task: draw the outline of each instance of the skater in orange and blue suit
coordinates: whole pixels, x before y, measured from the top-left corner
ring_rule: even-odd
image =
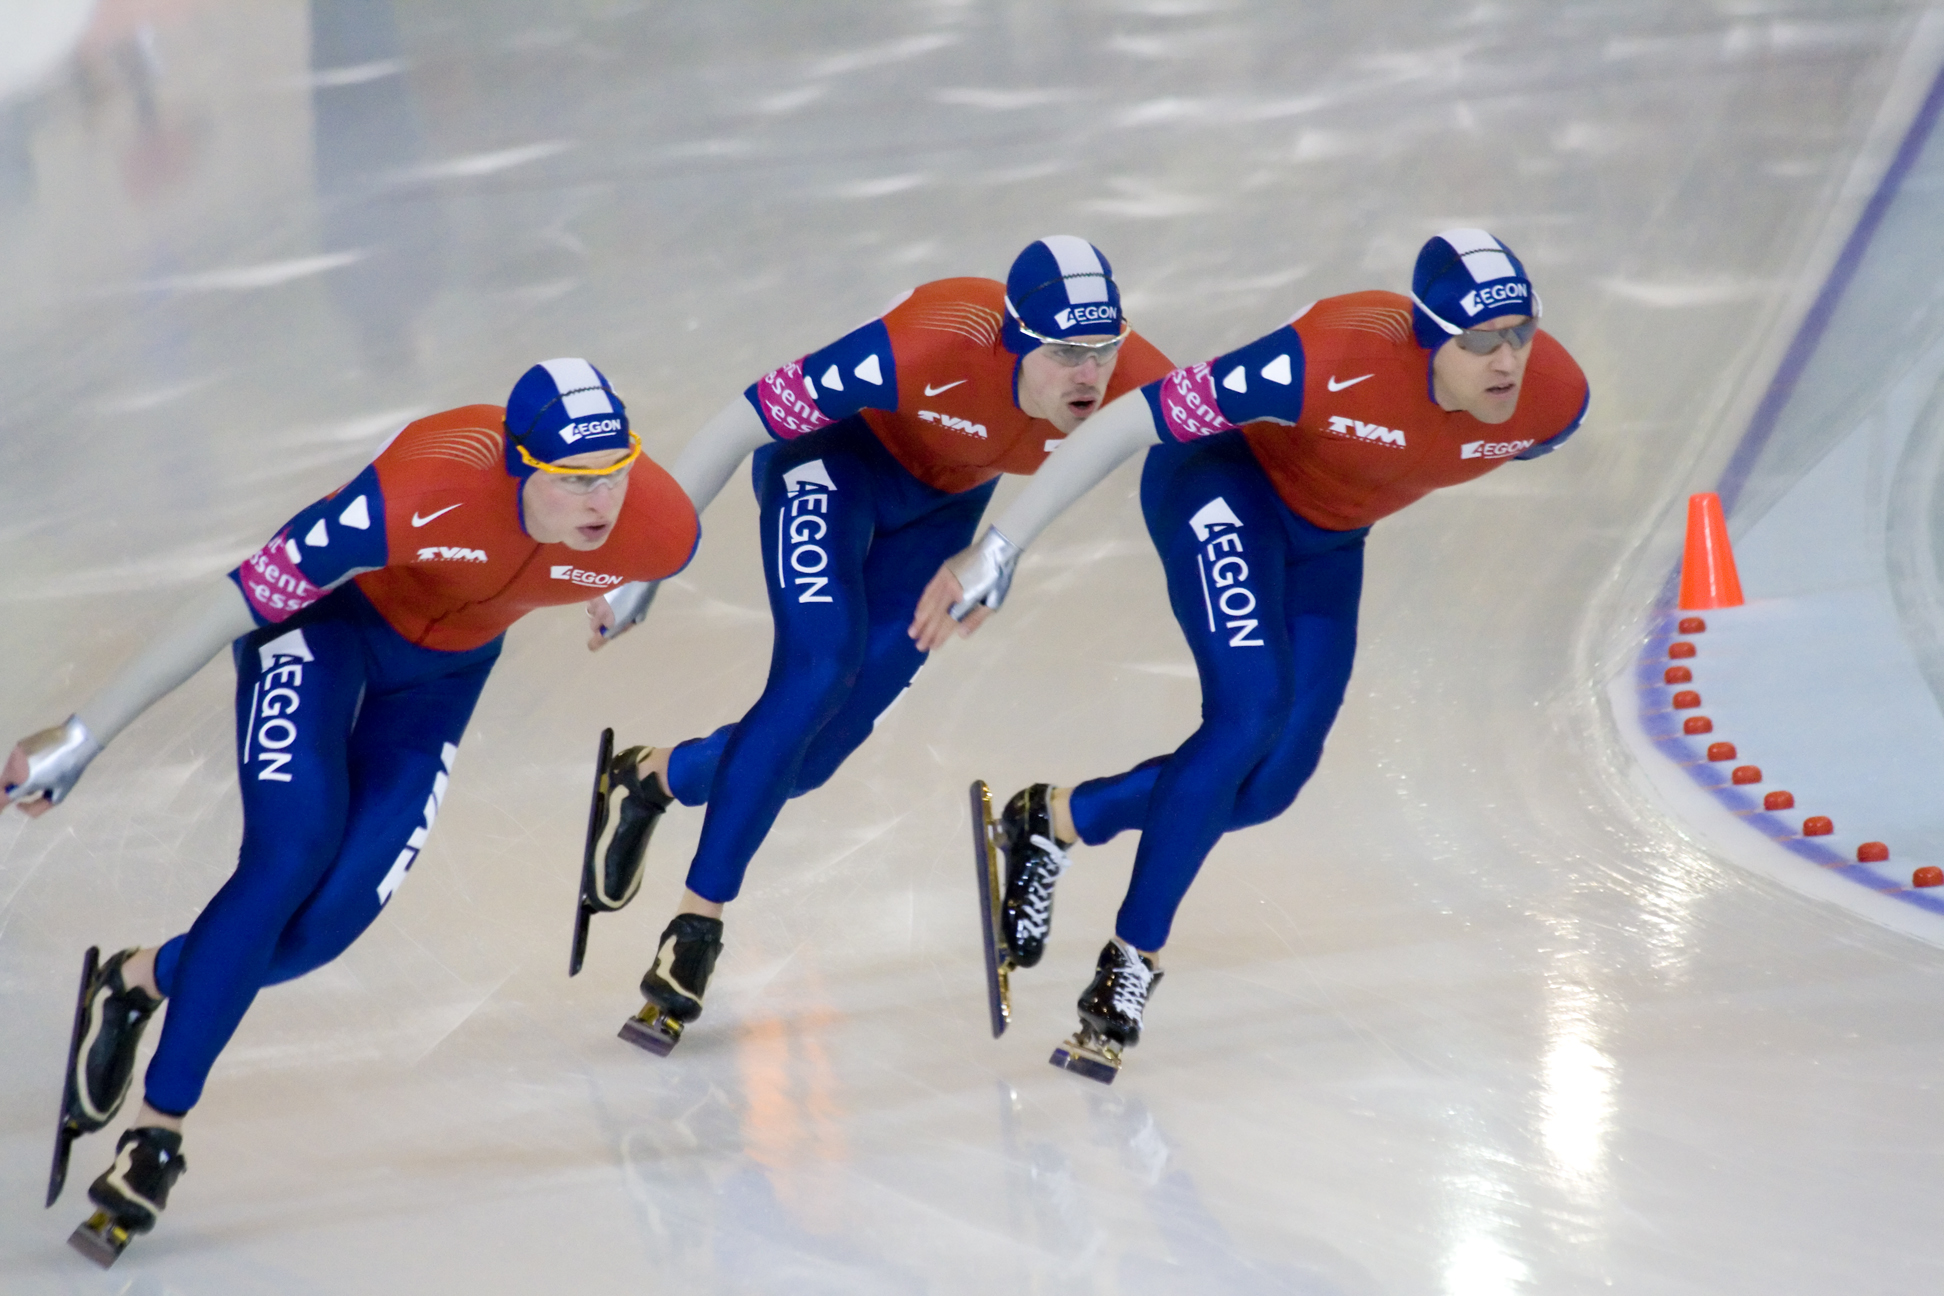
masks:
[[[700,510],[752,450],[774,644],[768,680],[759,699],[739,721],[671,748],[634,748],[616,757],[615,782],[632,787],[615,820],[603,907],[617,907],[635,893],[648,830],[671,801],[708,807],[683,898],[642,984],[650,1033],[628,1036],[660,1053],[697,1014],[721,944],[723,906],[738,895],[747,867],[787,800],[821,786],[870,733],[877,719],[911,681],[927,657],[904,632],[912,606],[938,564],[969,542],[1002,473],[1034,474],[1103,403],[1168,373],[1170,362],[1127,324],[1110,264],[1097,248],[1075,236],[1049,236],[1026,247],[1004,281],[956,277],[919,286],[852,333],[762,377],[699,431],[673,468]]]
[[[604,595],[673,574],[687,564],[700,534],[696,514],[674,480],[644,456],[619,398],[586,360],[561,358],[532,367],[513,389],[506,406],[465,406],[407,424],[350,483],[299,512],[254,556],[207,588],[134,664],[65,723],[27,738],[8,756],[1,799],[38,816],[64,799],[90,761],[132,720],[228,644],[236,665],[237,750],[245,829],[236,870],[185,932],[157,946],[124,950],[85,972],[64,1102],[62,1145],[113,1120],[132,1081],[137,1045],[148,1019],[168,1005],[138,1119],[120,1140],[114,1165],[89,1188],[102,1213],[75,1236],[77,1245],[109,1264],[130,1236],[151,1229],[183,1167],[181,1129],[217,1058],[261,989],[302,975],[337,957],[370,924],[408,876],[440,809],[465,727],[512,622],[540,606],[587,603],[597,645],[628,625]]]
[[[1142,833],[1130,886],[1093,981],[1078,1003],[1084,1033],[1118,1048],[1135,1043],[1177,908],[1221,835],[1280,816],[1315,769],[1346,689],[1354,656],[1365,537],[1373,524],[1429,493],[1553,451],[1580,426],[1589,400],[1587,381],[1565,348],[1538,327],[1542,304],[1517,256],[1484,230],[1454,228],[1426,242],[1415,265],[1412,295],[1372,290],[1321,300],[1264,337],[1209,361],[1177,369],[1096,416],[973,546],[946,564],[928,588],[910,630],[921,649],[973,630],[1003,599],[1021,550],[1063,509],[1131,454],[1146,451],[1140,502],[1164,570],[1173,611],[1195,657],[1203,698],[1202,724],[1176,751],[1072,788],[1033,785],[1010,800],[998,828],[1008,861],[1001,923],[1015,964],[1037,963],[1050,925],[1053,885],[1075,840],[1096,846],[1131,828]]]

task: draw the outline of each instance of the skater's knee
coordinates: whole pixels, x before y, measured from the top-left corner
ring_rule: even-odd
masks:
[[[867,657],[868,637],[862,625],[845,628],[831,627],[831,633],[823,634],[799,630],[778,639],[772,660],[775,673],[789,679],[830,679],[856,675]]]
[[[841,710],[824,725],[806,751],[798,775],[789,794],[793,798],[822,787],[870,735],[874,726],[871,720],[860,722],[854,711]]]
[[[344,952],[369,925],[379,910],[369,906],[365,912],[349,912],[352,906],[327,904],[308,907],[280,934],[264,978],[264,985],[280,984],[300,977],[332,961]]]
[[[1275,728],[1267,724],[1250,722],[1238,724],[1208,725],[1178,753],[1188,767],[1198,772],[1199,781],[1237,789],[1258,770],[1274,748],[1277,736]]]
[[[288,914],[307,897],[336,860],[344,840],[342,825],[312,825],[282,821],[269,830],[246,827],[237,869],[222,890],[250,896],[254,902]]]
[[[266,970],[263,981],[264,986],[280,984],[299,978],[332,961],[345,951],[355,937],[334,939],[323,933],[304,932],[293,937],[287,934],[279,943]]]
[[[1237,795],[1229,827],[1230,831],[1257,825],[1276,819],[1293,805],[1304,780],[1284,780],[1271,783],[1247,782]]]
[[[1273,744],[1288,724],[1292,709],[1292,696],[1284,690],[1279,689],[1258,695],[1205,700],[1202,710],[1202,727],[1219,732],[1230,746],[1264,748]]]
[[[833,776],[841,763],[819,762],[814,765],[807,759],[790,792],[790,797],[793,799],[820,788]]]
[[[1241,828],[1270,821],[1289,809],[1320,763],[1325,732],[1320,731],[1290,745],[1256,767],[1242,785],[1237,797],[1231,828]]]
[[[801,686],[808,708],[826,717],[833,715],[843,706],[857,686],[861,671],[861,660],[834,660],[822,664],[819,669],[802,682]]]
[[[842,706],[856,685],[860,663],[825,656],[814,661],[795,663],[772,678],[771,684],[751,715],[772,716],[812,731],[826,723]]]

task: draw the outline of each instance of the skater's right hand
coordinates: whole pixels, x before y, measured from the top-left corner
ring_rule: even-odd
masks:
[[[589,651],[599,651],[608,642],[626,632],[644,619],[658,591],[660,581],[648,582],[631,582],[592,600],[587,604],[590,637],[588,643]]]
[[[79,716],[70,716],[65,723],[28,736],[15,746],[0,777],[0,808],[17,803],[25,814],[36,817],[64,799],[102,747]]]
[[[969,636],[1004,601],[1023,550],[994,527],[987,527],[974,544],[948,559],[923,592],[909,633],[921,651],[929,652],[944,644],[955,629],[960,636]]]
[[[599,651],[611,637],[625,632],[626,626],[616,628],[613,609],[606,599],[597,597],[586,604],[589,634],[587,645],[589,652]]]
[[[955,633],[961,637],[970,636],[990,615],[992,610],[982,604],[974,606],[962,621],[953,618],[950,610],[964,599],[961,583],[949,568],[941,566],[923,593],[908,631],[919,651],[928,653],[944,645]]]
[[[13,802],[8,794],[11,789],[25,782],[28,776],[29,768],[27,755],[23,746],[17,744],[12,750],[0,775],[0,810]],[[44,795],[32,797],[19,803],[19,808],[30,817],[37,817],[52,808],[53,804]]]

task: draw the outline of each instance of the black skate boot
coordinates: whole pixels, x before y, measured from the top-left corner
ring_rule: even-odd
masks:
[[[619,804],[613,835],[607,843],[595,901],[604,911],[620,910],[638,893],[644,871],[645,853],[656,825],[674,798],[663,786],[659,776],[651,772],[645,780],[639,776],[639,762],[651,749],[636,745],[615,756],[610,767],[612,780],[626,791]]]
[[[1054,835],[1051,784],[1035,784],[1015,794],[1007,804],[998,826],[997,839],[1007,861],[1005,888],[1000,920],[1001,934],[1015,966],[1032,967],[1041,960],[1050,926],[1054,884],[1070,864],[1070,858]]]
[[[644,872],[645,853],[654,828],[674,798],[654,773],[644,780],[639,773],[639,761],[651,749],[637,745],[615,755],[612,728],[601,733],[584,853],[578,905],[570,955],[569,976],[578,975],[585,958],[590,919],[596,913],[616,911],[626,906],[638,892]],[[617,810],[610,802],[614,792],[622,793]]]
[[[1115,938],[1103,948],[1093,980],[1077,1002],[1082,1028],[1050,1057],[1052,1064],[1110,1084],[1121,1066],[1123,1049],[1139,1043],[1146,1003],[1163,974],[1146,958]]]
[[[79,1046],[67,1079],[71,1116],[84,1134],[101,1129],[115,1118],[130,1088],[138,1047],[146,1025],[162,1002],[138,986],[127,985],[122,974],[126,963],[139,952],[129,948],[110,957],[96,972],[83,1000]]]
[[[70,1244],[104,1268],[114,1264],[133,1236],[151,1231],[167,1202],[170,1191],[187,1167],[181,1152],[182,1134],[157,1127],[140,1127],[127,1130],[119,1141],[115,1163],[90,1186],[89,1197],[100,1208],[69,1237]]]
[[[642,979],[641,990],[647,1001],[642,1010],[622,1026],[621,1037],[658,1055],[666,1056],[679,1040],[683,1027],[701,1014],[706,986],[722,949],[723,921],[694,914],[678,914],[663,931],[655,963]]]
[[[163,1001],[124,981],[123,968],[138,950],[123,950],[97,966],[98,951],[90,948],[84,961],[83,979],[77,1005],[47,1204],[51,1206],[64,1186],[69,1149],[78,1136],[104,1128],[118,1113],[129,1089],[144,1028]]]

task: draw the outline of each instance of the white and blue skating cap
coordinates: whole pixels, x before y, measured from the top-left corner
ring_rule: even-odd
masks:
[[[559,358],[538,363],[521,376],[506,401],[506,468],[512,476],[523,479],[536,470],[525,458],[551,464],[570,456],[597,451],[631,449],[632,441],[625,407],[599,370],[582,358]]]
[[[1043,344],[1042,340],[1088,335],[1118,335],[1124,330],[1120,294],[1107,259],[1089,241],[1070,235],[1050,235],[1031,244],[1014,260],[1006,281],[1006,315],[1002,337],[1007,350],[1022,355]]]
[[[1451,229],[1434,236],[1421,249],[1414,268],[1412,286],[1414,331],[1420,344],[1434,351],[1451,337],[1484,320],[1509,315],[1541,316],[1541,302],[1521,262],[1506,246],[1482,229]]]

